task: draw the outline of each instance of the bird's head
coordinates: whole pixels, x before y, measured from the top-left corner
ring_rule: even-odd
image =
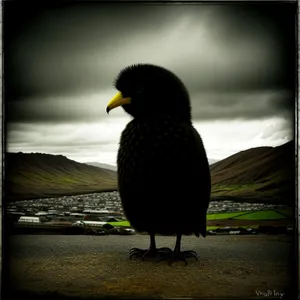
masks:
[[[106,109],[107,113],[111,110],[121,105],[126,112],[135,118],[154,117],[170,117],[182,121],[191,119],[191,111],[189,97],[188,93],[184,85],[178,77],[167,69],[157,66],[149,64],[138,64],[127,67],[120,72],[115,81],[114,85],[119,92],[117,94],[108,104]]]

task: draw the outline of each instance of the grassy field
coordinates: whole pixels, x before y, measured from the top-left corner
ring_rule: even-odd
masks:
[[[208,214],[207,216],[207,220],[226,220],[230,219],[235,220],[276,220],[281,219],[292,218],[293,217],[293,213],[292,209],[281,209],[279,210],[268,210],[254,211],[256,212],[250,211],[238,212],[220,213]],[[129,221],[121,221],[119,222],[110,222],[108,223],[114,226],[125,227],[130,227],[130,225]],[[209,226],[208,225],[207,230],[213,230],[219,228],[219,226]],[[243,227],[247,227],[249,226],[245,226]]]

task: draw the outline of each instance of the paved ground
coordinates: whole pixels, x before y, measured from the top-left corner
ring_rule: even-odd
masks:
[[[183,237],[183,249],[194,249],[199,255],[199,260],[189,259],[187,266],[179,262],[170,266],[165,262],[156,263],[152,261],[128,260],[128,252],[131,247],[148,247],[149,237],[145,235],[123,236],[90,236],[80,235],[76,236],[56,235],[16,235],[11,237],[9,245],[10,259],[8,260],[10,289],[16,291],[26,291],[33,294],[58,293],[55,295],[90,297],[118,296],[163,298],[196,297],[256,297],[266,292],[269,297],[274,296],[287,295],[290,289],[292,271],[291,260],[294,256],[294,250],[291,236],[269,236],[265,235],[245,236],[209,236],[205,239],[193,237]],[[157,241],[158,246],[168,246],[173,248],[175,238],[158,236]]]

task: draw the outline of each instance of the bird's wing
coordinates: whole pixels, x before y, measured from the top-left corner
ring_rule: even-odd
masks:
[[[192,131],[192,135],[191,139],[193,140],[195,145],[194,149],[194,153],[195,165],[193,165],[193,172],[195,172],[196,181],[200,179],[203,183],[202,188],[203,189],[203,193],[208,196],[206,204],[208,209],[208,207],[210,198],[211,188],[211,181],[209,163],[207,157],[206,151],[201,138],[199,134],[193,126],[191,130]]]
[[[206,236],[206,215],[210,199],[211,185],[211,181],[209,165],[202,139],[196,129],[190,123],[182,123],[172,126],[172,130],[169,130],[162,144],[162,154],[155,157],[162,157],[156,161],[153,161],[153,165],[157,165],[156,182],[161,182],[159,185],[161,190],[165,189],[164,198],[160,201],[165,203],[165,207],[172,207],[170,211],[175,219],[180,220],[183,228],[185,223],[189,228],[194,227],[194,232],[198,237],[200,232],[202,236]],[[168,155],[165,155],[167,151]]]
[[[202,236],[206,237],[206,215],[210,200],[211,186],[211,181],[209,165],[202,139],[196,129],[190,124],[181,124],[185,139],[185,143],[181,143],[177,148],[180,152],[177,156],[176,165],[177,163],[176,169],[180,171],[180,176],[174,176],[173,181],[174,187],[181,186],[182,194],[181,196],[186,206],[191,208],[186,209],[187,217],[186,222],[195,221],[195,233],[198,237],[200,231]]]

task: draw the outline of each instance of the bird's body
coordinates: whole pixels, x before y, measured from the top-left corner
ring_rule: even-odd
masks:
[[[118,173],[119,191],[124,211],[132,226],[138,231],[151,232],[163,234],[175,234],[179,232],[185,234],[206,235],[206,212],[208,207],[210,195],[210,186],[209,167],[202,141],[198,133],[190,122],[177,122],[169,118],[150,120],[132,120],[122,134],[118,156]]]
[[[193,126],[191,119],[191,110],[188,92],[179,78],[171,72],[163,68],[147,64],[141,64],[128,67],[121,71],[116,80],[115,85],[119,92],[110,102],[107,107],[107,112],[114,108],[120,106],[134,118],[122,132],[117,160],[118,168],[118,183],[120,196],[125,214],[132,226],[138,231],[148,232],[150,236],[150,246],[148,250],[133,248],[131,254],[143,256],[148,255],[158,255],[162,257],[172,256],[172,261],[177,259],[184,260],[188,257],[198,257],[194,251],[180,251],[181,236],[192,234],[206,236],[206,215],[210,199],[211,183],[209,166],[205,150],[200,136]],[[177,239],[174,252],[168,248],[157,249],[155,243],[155,233],[166,234],[177,234]]]

